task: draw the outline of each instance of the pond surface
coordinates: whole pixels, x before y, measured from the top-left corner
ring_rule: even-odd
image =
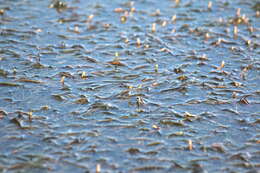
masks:
[[[105,1],[101,0],[89,1],[78,0],[70,1],[0,0],[0,155],[0,172],[148,172],[248,172],[253,173],[260,169],[260,132],[259,128],[260,100],[260,38],[260,4],[258,0],[218,0],[214,1],[176,0],[153,0],[127,1],[117,0]]]

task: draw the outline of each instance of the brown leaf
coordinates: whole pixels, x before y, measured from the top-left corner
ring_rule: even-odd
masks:
[[[109,64],[117,66],[126,66],[126,65],[122,63],[118,60],[115,60],[108,62]]]

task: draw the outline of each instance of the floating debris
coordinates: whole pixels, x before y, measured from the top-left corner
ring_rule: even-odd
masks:
[[[87,21],[88,23],[92,21],[94,17],[94,15],[92,14],[88,16]]]
[[[0,120],[4,118],[6,115],[7,117],[7,113],[5,111],[1,110],[0,111]]]
[[[171,17],[171,20],[174,24],[176,21],[177,17],[178,16],[174,15]]]
[[[122,8],[115,8],[113,11],[117,13],[124,13],[126,11]]]
[[[256,11],[256,15],[254,16],[259,17],[260,17],[260,11]]]
[[[165,120],[160,120],[160,124],[172,126],[184,126],[185,124],[181,121],[166,120]]]
[[[46,105],[43,106],[39,109],[42,110],[49,110],[50,108],[50,106]]]
[[[194,149],[193,148],[192,140],[188,140],[188,148],[190,151]]]
[[[65,80],[66,76],[62,76],[60,81],[63,86],[64,86],[65,82]]]
[[[233,33],[235,38],[238,36],[238,28],[239,27],[235,26],[234,27]]]
[[[130,148],[126,151],[129,153],[133,155],[140,153],[140,150],[136,148]]]
[[[98,164],[96,166],[96,173],[101,173],[101,166],[102,165]]]
[[[125,23],[127,21],[127,17],[124,15],[125,16],[121,16],[120,19],[121,23]]]
[[[242,85],[243,84],[238,82],[234,81],[230,83],[232,84],[231,85],[235,86],[236,87],[241,87]]]
[[[31,110],[28,114],[28,118],[30,122],[32,122],[33,116],[33,114]]]
[[[216,69],[218,70],[222,70],[220,69],[224,68],[225,64],[224,60],[223,62],[222,60],[221,65]]]
[[[136,43],[137,47],[140,47],[141,46],[141,42],[140,38],[137,38]]]
[[[67,3],[63,2],[59,0],[54,0],[54,2],[52,2],[49,6],[49,8],[54,8],[59,12],[60,12],[68,8],[68,7]]]
[[[66,99],[64,97],[58,94],[53,94],[52,96],[55,100],[60,101],[64,101]]]
[[[0,76],[7,77],[8,73],[5,71],[1,69],[0,70]]]
[[[5,11],[5,9],[0,9],[0,15],[4,15]]]
[[[156,130],[160,130],[160,127],[156,125],[152,125],[152,128]]]
[[[180,3],[180,0],[175,0],[175,7],[178,7]]]
[[[44,83],[42,81],[29,79],[27,78],[21,78],[15,81],[21,82],[23,82],[32,83],[39,84]]]
[[[222,143],[214,143],[211,145],[211,149],[213,149],[215,151],[219,152],[224,153],[226,149],[224,147]]]
[[[145,167],[134,168],[133,170],[134,172],[136,171],[140,172],[138,171],[158,171],[166,168],[159,166],[143,166]]]
[[[244,104],[249,104],[249,100],[248,102],[247,97],[251,96],[249,95],[245,96],[243,96],[239,101],[239,103]]]
[[[169,135],[168,136],[169,138],[179,136],[184,136],[184,132],[180,131],[181,132],[176,132]]]
[[[115,59],[112,61],[107,62],[112,65],[119,66],[127,66],[125,64],[121,62],[117,59]]]
[[[184,81],[188,79],[188,77],[184,75],[180,75],[182,76],[178,76],[177,79],[181,81]]]
[[[142,97],[138,96],[136,99],[136,103],[138,107],[139,107],[145,104],[145,103]]]
[[[174,68],[174,70],[173,70],[176,74],[183,73],[185,72],[180,68]]]
[[[85,71],[84,70],[81,74],[81,78],[85,80],[86,78],[87,80],[87,75]]]
[[[260,2],[256,2],[254,6],[252,8],[257,11],[260,11]]]
[[[7,82],[0,82],[0,86],[13,87],[21,86],[19,84]]]
[[[211,11],[212,9],[212,1],[209,1],[208,4],[208,10]]]
[[[22,122],[20,118],[14,118],[9,121],[17,125],[18,127],[23,128],[23,126]]]
[[[85,104],[89,103],[88,99],[84,96],[80,96],[82,97],[75,101],[76,104]]]
[[[152,23],[152,27],[151,30],[152,32],[156,32],[156,23]]]
[[[155,64],[155,72],[158,73],[159,69],[159,68],[158,64]]]
[[[15,124],[19,127],[23,129],[26,128],[23,122],[23,117],[22,113],[18,112],[18,113],[17,117],[11,119],[10,122],[11,122]]]
[[[210,36],[209,33],[207,32],[204,37],[206,41],[207,40],[211,37]]]
[[[163,27],[165,27],[167,25],[167,21],[163,21],[161,25]]]

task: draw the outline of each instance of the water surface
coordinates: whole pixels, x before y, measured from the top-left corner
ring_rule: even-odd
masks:
[[[1,0],[0,5],[0,159],[0,172],[95,172],[100,165],[101,172],[255,172],[260,168],[259,145],[260,141],[259,128],[260,99],[259,78],[260,3],[256,0],[247,1],[241,0],[222,0],[212,1],[212,5],[207,1],[177,1],[169,0],[159,1],[155,0],[125,1],[118,0],[108,1],[47,1],[19,0],[5,1]]]

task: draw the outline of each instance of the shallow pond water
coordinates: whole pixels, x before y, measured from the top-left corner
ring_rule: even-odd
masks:
[[[217,0],[213,1],[177,0],[151,0],[129,1],[116,0],[106,1],[99,0],[91,1],[76,0],[68,1],[0,0],[0,160],[0,172],[194,172],[257,172],[260,168],[260,136],[259,132],[260,96],[259,80],[260,60],[260,4],[258,0]]]

